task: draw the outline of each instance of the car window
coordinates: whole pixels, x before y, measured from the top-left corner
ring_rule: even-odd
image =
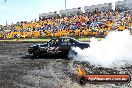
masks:
[[[58,40],[60,39],[53,39],[51,40],[50,40],[49,44],[50,46],[54,45],[58,45],[60,41]]]
[[[62,39],[61,41],[61,45],[71,45],[70,39]]]

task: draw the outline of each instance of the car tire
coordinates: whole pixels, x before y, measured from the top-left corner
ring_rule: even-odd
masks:
[[[37,49],[33,51],[33,56],[36,57],[40,57],[41,54],[39,49]]]

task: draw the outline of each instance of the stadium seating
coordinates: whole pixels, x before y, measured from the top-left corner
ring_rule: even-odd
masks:
[[[109,11],[105,11],[101,12],[95,11],[97,12],[89,12],[81,14],[69,16],[61,17],[57,18],[53,17],[53,18],[44,19],[37,21],[37,20],[29,22],[25,21],[19,22],[13,25],[15,27],[14,31],[12,28],[10,32],[4,34],[0,34],[0,39],[1,37],[6,38],[33,38],[48,37],[52,37],[69,36],[92,36],[96,37],[101,36],[105,36],[111,31],[115,30],[122,31],[126,29],[131,27],[132,25],[132,17],[130,13],[128,12]]]

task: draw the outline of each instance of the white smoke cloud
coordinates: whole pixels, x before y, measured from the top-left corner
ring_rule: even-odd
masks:
[[[89,48],[82,50],[79,48],[77,47],[72,49],[79,54],[73,56],[74,60],[81,61],[87,61],[92,63],[93,64],[97,65],[101,65],[105,67],[110,67],[111,65],[111,67],[115,65],[117,66],[124,65],[129,62],[130,64],[132,61],[132,36],[131,36],[129,31],[127,30],[123,30],[125,31],[117,31],[111,32],[107,35],[105,39],[103,39],[100,41],[96,40],[98,39],[92,38],[90,44],[90,48]],[[69,55],[70,57],[70,54]]]

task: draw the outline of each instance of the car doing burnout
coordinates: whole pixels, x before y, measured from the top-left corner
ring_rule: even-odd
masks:
[[[60,57],[60,55],[67,56],[72,47],[78,47],[82,49],[87,48],[89,47],[89,43],[85,42],[81,42],[75,39],[76,38],[66,37],[60,37],[58,38],[53,38],[48,42],[41,44],[37,44],[29,47],[28,52],[30,54],[34,54],[32,55],[39,57],[37,56],[44,55],[50,55],[59,54]]]

